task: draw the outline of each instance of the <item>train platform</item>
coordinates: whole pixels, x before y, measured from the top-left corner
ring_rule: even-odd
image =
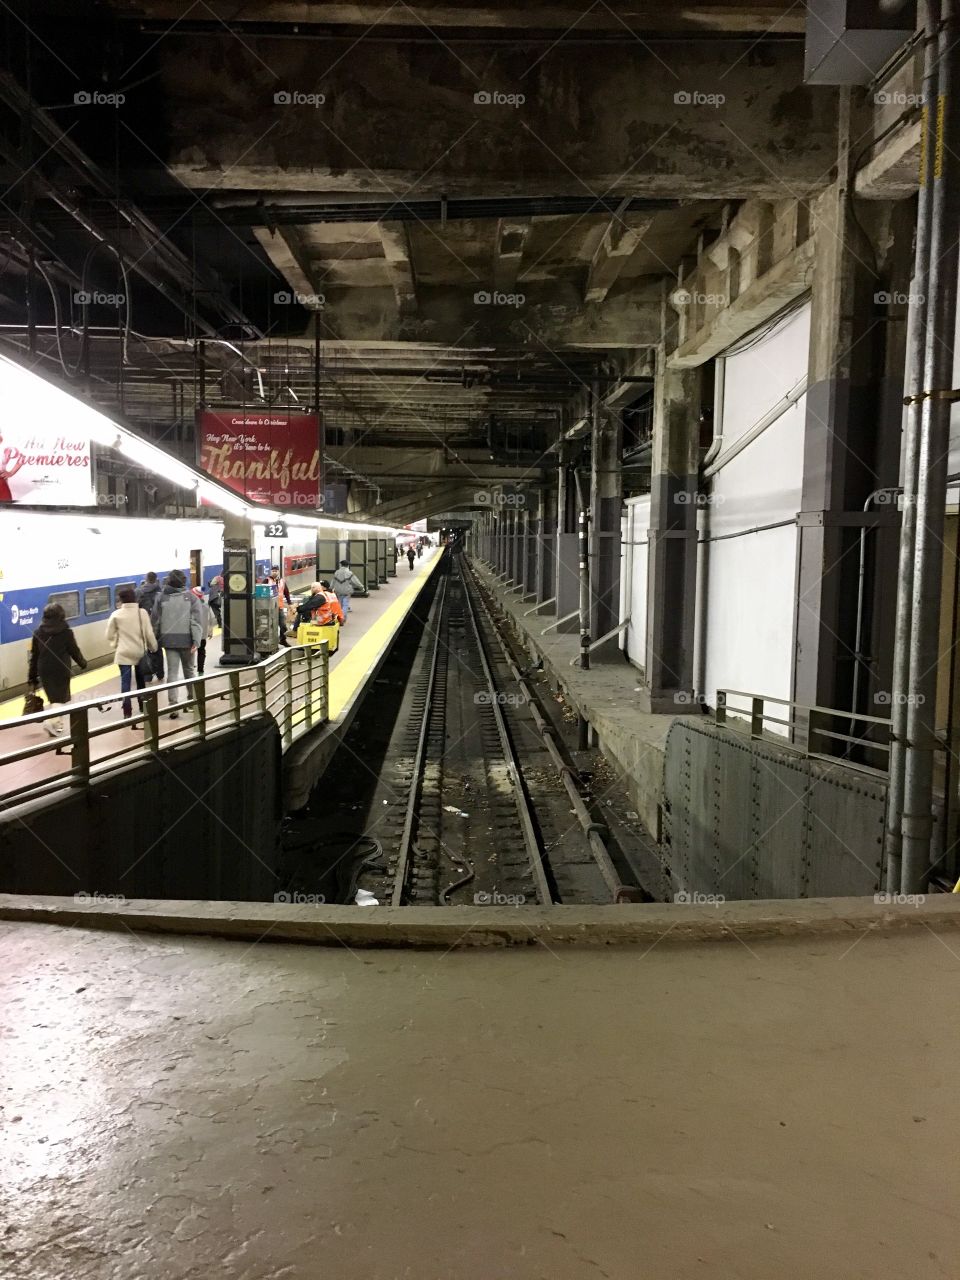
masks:
[[[3,1240],[3,1274],[11,1280],[204,1280],[213,1274],[235,1280],[493,1280],[560,1280],[710,1277],[929,1280],[957,1274],[958,1098],[954,1083],[960,1026],[949,1014],[949,992],[960,965],[957,933],[934,923],[907,931],[674,943],[669,934],[643,948],[557,948],[545,940],[512,949],[390,951],[277,944],[268,932],[247,941],[155,935],[130,925],[119,931],[6,921],[0,927],[5,993],[0,1019],[6,1048],[1,1149],[12,1204]]]
[[[347,624],[341,630],[338,651],[330,657],[327,698],[329,720],[339,723],[347,719],[363,695],[379,663],[441,554],[440,548],[427,548],[411,570],[402,561],[396,575],[362,598],[353,600]],[[115,726],[116,731],[91,738],[89,745],[91,765],[121,754],[125,762],[147,751],[143,729],[123,728],[118,667],[104,664],[74,675],[71,688],[73,699],[69,708],[87,707],[91,730]],[[0,796],[34,782],[51,781],[70,767],[69,747],[60,755],[51,749],[0,767]],[[0,703],[0,756],[50,742],[41,722],[22,719],[23,694]],[[217,691],[224,685],[226,672],[238,669],[220,667],[222,635],[218,627],[207,641],[205,678]],[[164,715],[164,745],[174,745],[197,734],[197,711],[186,711],[174,725]]]

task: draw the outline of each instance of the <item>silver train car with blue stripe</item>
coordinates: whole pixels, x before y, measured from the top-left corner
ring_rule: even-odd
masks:
[[[43,513],[7,507],[0,509],[0,690],[14,695],[26,686],[30,642],[46,604],[55,600],[63,606],[82,653],[93,666],[113,661],[106,640],[106,625],[121,586],[138,586],[149,570],[163,578],[174,568],[184,571],[191,585],[201,584],[205,590],[223,567],[223,523],[212,519],[148,519],[106,515],[97,510],[86,514]],[[314,579],[316,571],[316,542],[314,532],[292,528],[282,545],[265,539],[263,527],[255,527],[257,571],[266,572],[271,566],[297,569],[286,578],[292,593],[303,591]]]

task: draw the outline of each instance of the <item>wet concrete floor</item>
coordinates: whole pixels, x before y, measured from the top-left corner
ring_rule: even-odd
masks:
[[[960,1100],[956,1084],[960,1029],[954,1008],[960,959],[956,932],[671,947],[669,938],[651,949],[380,952],[125,934],[9,922],[1,926],[3,1068],[0,1137],[0,1275],[11,1280],[320,1280],[640,1280],[956,1277],[960,1272]]]

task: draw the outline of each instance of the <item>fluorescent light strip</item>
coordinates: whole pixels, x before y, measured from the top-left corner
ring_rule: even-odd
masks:
[[[43,377],[4,355],[0,355],[0,371],[3,375],[4,410],[9,414],[66,420],[86,433],[91,441],[121,453],[139,466],[183,488],[196,490],[200,496],[228,512],[249,518],[253,522],[266,523],[286,519],[284,513],[259,507],[214,480],[206,473],[174,457],[158,446],[110,419],[107,415]],[[300,516],[294,524],[305,528],[359,530],[366,533],[396,534],[402,532],[399,528],[326,517]]]

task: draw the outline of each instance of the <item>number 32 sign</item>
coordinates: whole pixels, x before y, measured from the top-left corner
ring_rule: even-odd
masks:
[[[288,528],[286,522],[282,521],[277,521],[265,524],[265,538],[272,540],[286,540],[288,536]]]

